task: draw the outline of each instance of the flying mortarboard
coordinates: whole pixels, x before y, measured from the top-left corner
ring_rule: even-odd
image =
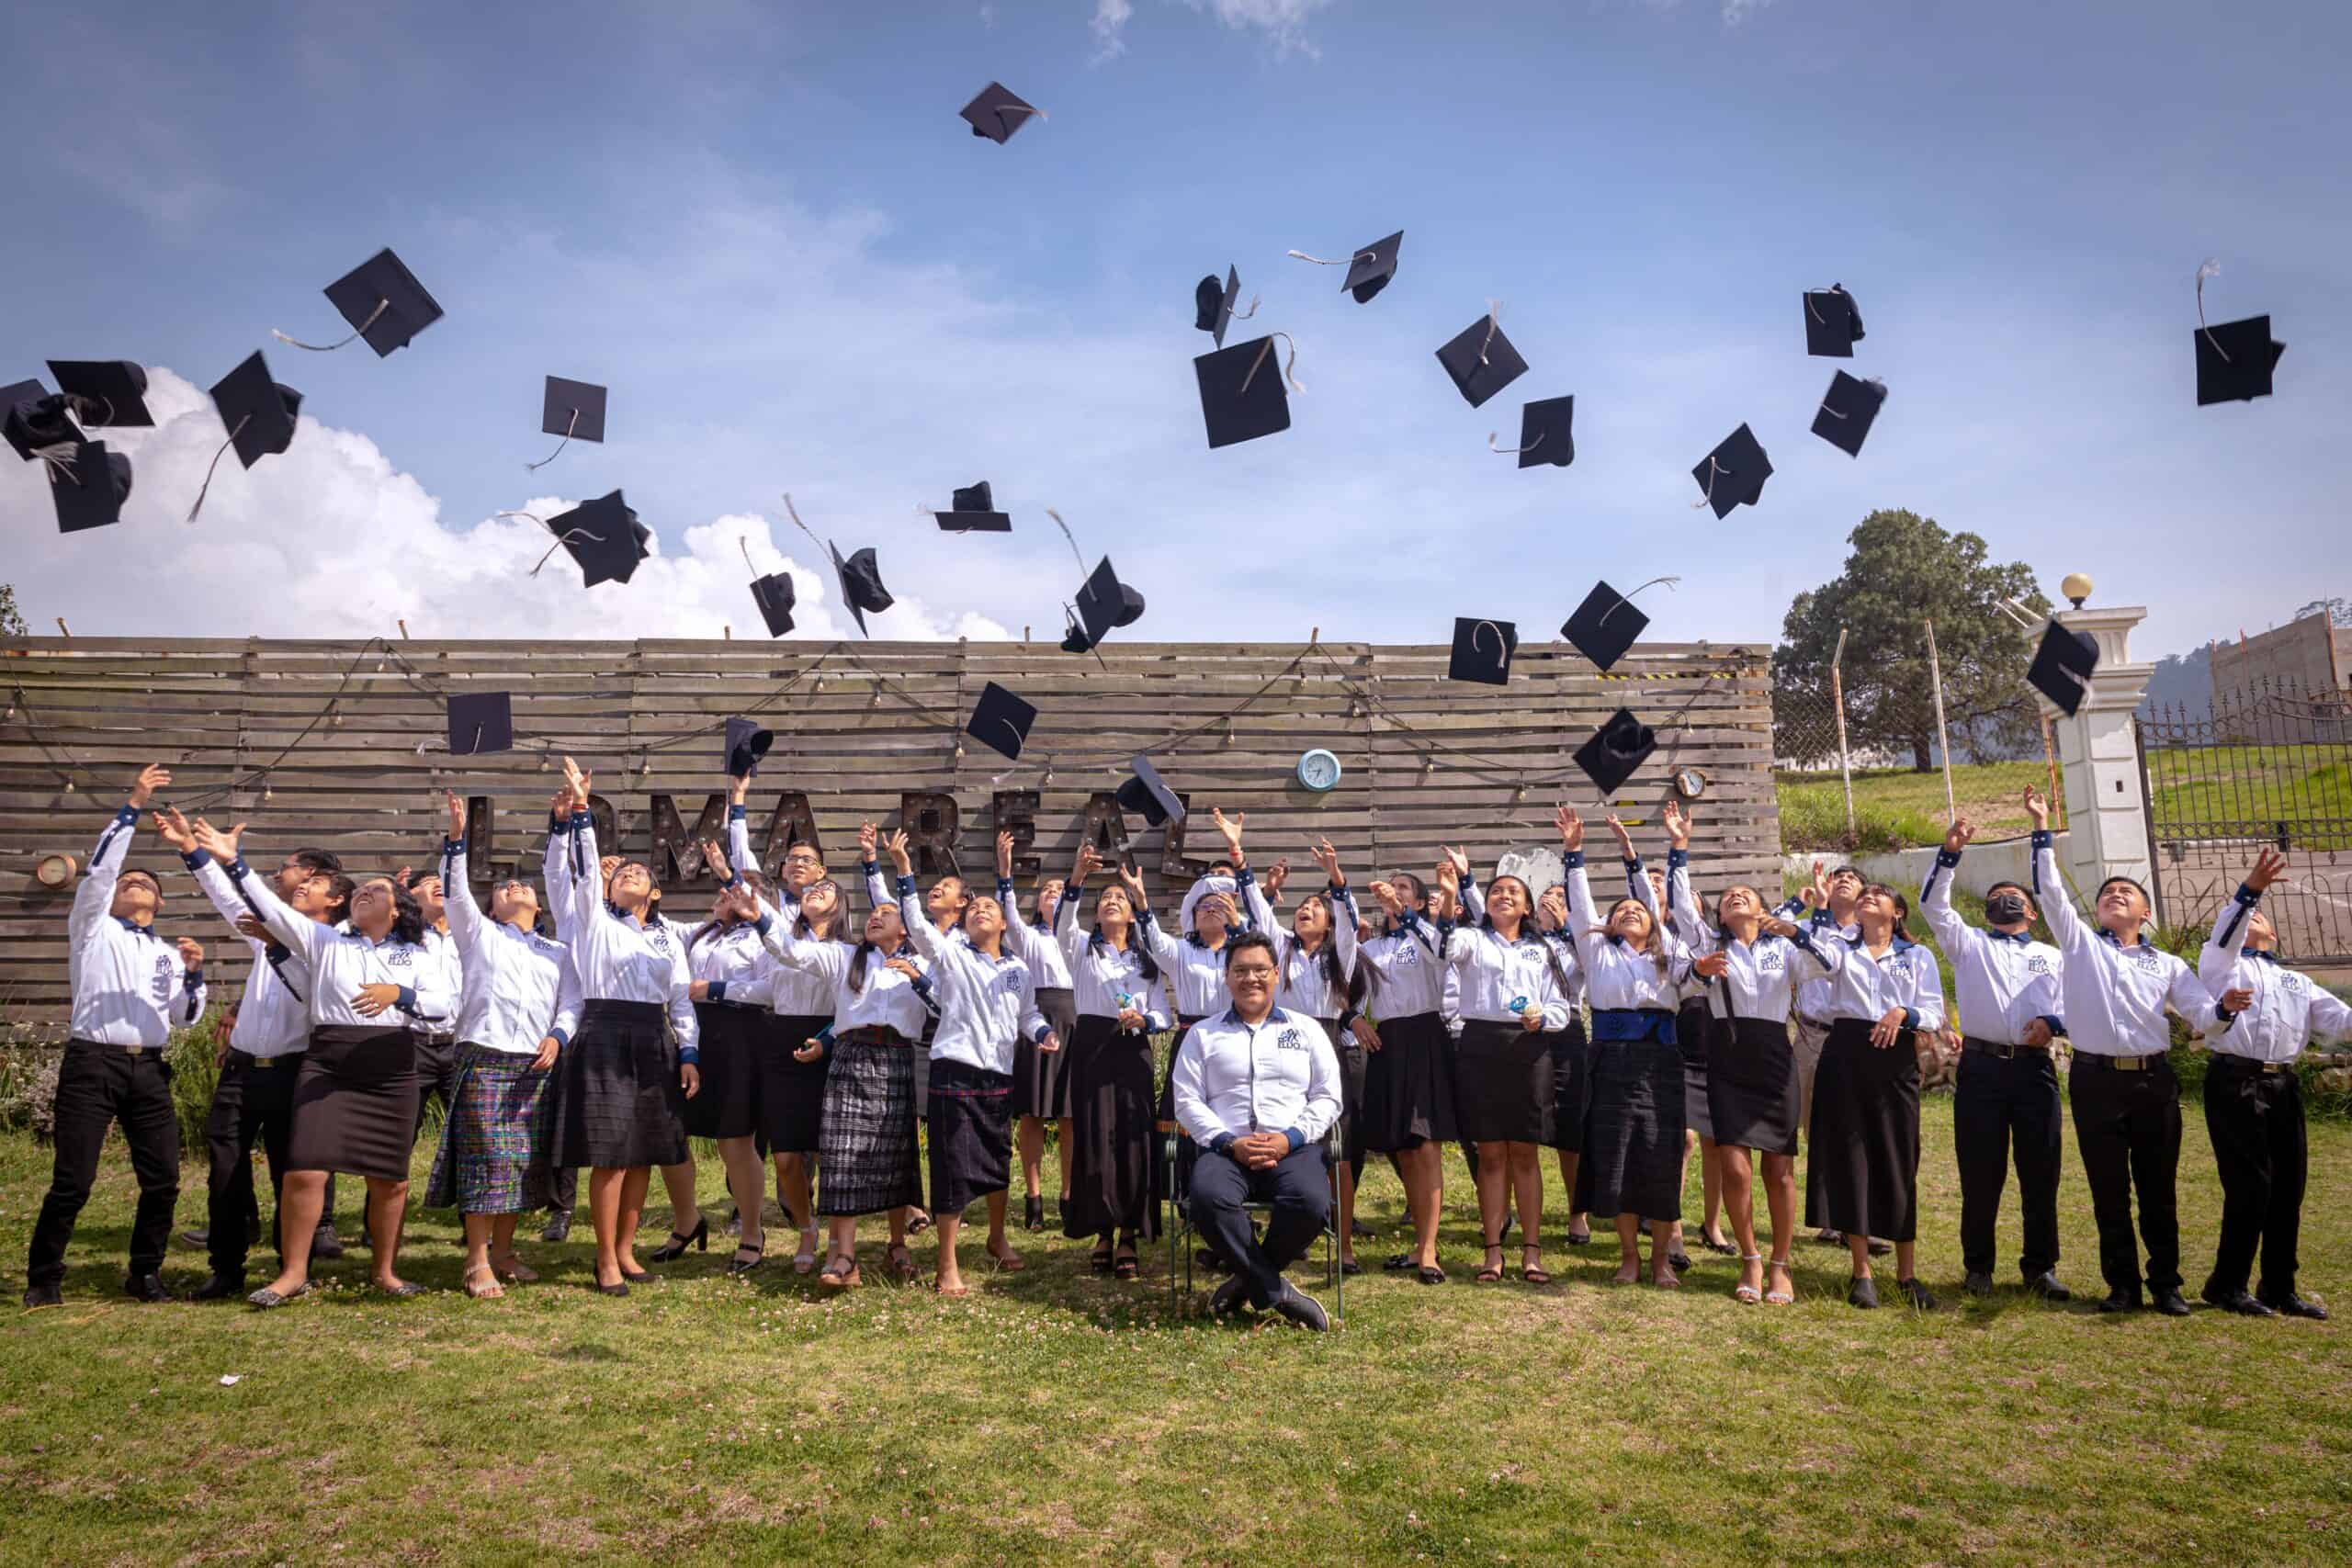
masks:
[[[876,550],[872,547],[860,548],[845,559],[829,540],[828,547],[844,603],[848,604],[863,636],[871,637],[864,617],[868,613],[877,614],[888,610],[895,602],[881,581]]]
[[[2273,372],[2287,345],[2271,338],[2269,316],[2266,315],[2210,326],[2206,323],[2202,298],[2204,281],[2221,272],[2220,262],[2209,259],[2201,264],[2196,276],[2197,306],[2199,321],[2195,339],[2197,400],[2199,407],[2228,400],[2246,400],[2271,394]]]
[[[2033,688],[2070,717],[2077,712],[2099,660],[2096,639],[2053,620],[2046,627],[2026,676]]]
[[[1083,646],[1073,649],[1066,639],[1064,648],[1081,652],[1095,648],[1112,629],[1131,625],[1145,613],[1145,598],[1139,592],[1121,581],[1106,555],[1080,587],[1076,599],[1077,626],[1072,628],[1073,636],[1083,633]]]
[[[1150,827],[1185,820],[1187,813],[1183,802],[1163,783],[1148,757],[1140,753],[1131,759],[1132,777],[1120,784],[1114,796],[1122,809],[1140,814]]]
[[[557,536],[557,542],[582,567],[584,588],[605,581],[628,582],[641,561],[649,558],[650,532],[626,503],[621,490],[582,503],[548,522],[547,526]]]
[[[1805,290],[1804,299],[1807,353],[1813,356],[1852,357],[1852,344],[1865,337],[1860,311],[1851,295],[1834,283],[1828,290]]]
[[[788,572],[783,571],[763,575],[759,574],[749,555],[747,540],[739,535],[739,547],[753,577],[750,585],[756,605],[772,637],[781,637],[793,629],[792,611],[795,605],[796,591]]]
[[[257,350],[210,389],[209,395],[228,434],[221,449],[216,452],[187,520],[193,522],[200,512],[213,473],[223,452],[233,446],[243,467],[249,469],[264,457],[286,452],[294,437],[302,396],[297,389],[274,382],[263,354]]]
[[[1476,408],[1526,371],[1529,367],[1499,327],[1495,307],[1488,313],[1436,351],[1437,358],[1465,400]]]
[[[942,531],[959,533],[978,532],[1009,533],[1012,527],[1009,515],[995,510],[989,485],[986,480],[972,486],[955,490],[950,511],[932,513]]]
[[[532,472],[553,461],[572,438],[601,444],[604,439],[608,389],[603,386],[550,376],[545,377],[542,432],[563,438],[548,458],[526,466]]]
[[[972,126],[972,134],[1002,144],[1031,118],[1046,118],[1044,113],[996,82],[990,82],[959,114]]]
[[[1404,232],[1400,231],[1352,253],[1345,261],[1348,268],[1341,286],[1359,304],[1368,302],[1394,278]],[[1326,265],[1341,265],[1340,260],[1317,257],[1296,249],[1285,253],[1291,257]]]
[[[36,403],[50,395],[39,380],[24,380],[0,388],[0,423],[5,423],[5,438],[25,462],[36,460],[32,446],[25,437],[28,433],[20,428],[17,411],[19,405]]]
[[[1520,469],[1545,463],[1565,468],[1574,462],[1573,427],[1574,396],[1531,401],[1523,405],[1520,445],[1514,448],[1500,448],[1497,444],[1498,433],[1489,433],[1489,450],[1518,457]]]
[[[1037,714],[1037,708],[1003,686],[990,681],[985,686],[965,727],[966,732],[1012,761],[1017,761]]]
[[[150,427],[154,422],[143,400],[149,381],[143,367],[131,361],[48,361],[72,412],[88,428]]]
[[[1232,321],[1250,319],[1256,312],[1259,301],[1254,296],[1248,310],[1237,313],[1236,309],[1239,288],[1237,270],[1230,266],[1224,283],[1220,288],[1214,274],[1204,276],[1196,287],[1196,329],[1213,333],[1214,344],[1220,349],[1224,347],[1226,333]]]
[[[109,453],[103,443],[76,443],[69,455],[48,461],[52,500],[61,534],[117,523],[132,487],[131,463],[127,455]]]
[[[1560,634],[1604,672],[1622,659],[1649,623],[1649,617],[1631,602],[1630,596],[1619,593],[1604,581],[1595,586],[1563,626]],[[1670,585],[1679,580],[1669,577],[1652,580]],[[1645,582],[1634,592],[1652,585]]]
[[[1613,795],[1657,748],[1654,730],[1641,723],[1630,710],[1621,707],[1577,749],[1573,759],[1604,795]]]
[[[1811,432],[1856,457],[1886,397],[1885,384],[1872,379],[1859,379],[1841,370],[1834,373],[1833,380],[1817,411]]]
[[[1692,505],[1711,505],[1715,516],[1723,519],[1736,505],[1757,503],[1765,481],[1774,472],[1766,454],[1745,422],[1694,468],[1691,474],[1702,491],[1702,501]]]
[[[513,749],[511,694],[503,692],[453,694],[447,699],[448,750],[452,757],[503,752]]]
[[[0,426],[9,446],[27,462],[37,460],[43,450],[82,443],[85,438],[73,420],[68,400],[61,394],[49,393],[39,381],[25,381],[0,391]]]
[[[360,337],[382,358],[404,346],[445,312],[392,251],[387,247],[325,288],[324,294],[355,330],[347,337],[327,345],[311,344],[274,330],[272,335],[291,345],[316,352],[332,352]]]
[[[1289,375],[1297,355],[1294,340],[1287,364],[1273,364],[1272,344],[1275,337],[1289,338],[1287,333],[1274,333],[1195,357],[1194,362],[1209,447],[1213,449],[1275,434],[1291,426],[1286,389],[1299,387]]]
[[[773,745],[773,733],[748,717],[731,716],[725,723],[724,758],[728,774],[737,779],[755,774],[757,762],[767,755]]]
[[[1456,617],[1448,673],[1449,680],[1506,685],[1517,641],[1515,623],[1472,617]]]

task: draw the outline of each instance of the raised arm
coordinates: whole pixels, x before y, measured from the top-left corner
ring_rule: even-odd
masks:
[[[782,918],[763,899],[754,898],[758,912],[754,923],[764,948],[780,965],[797,972],[821,974],[837,984],[846,974],[850,949],[841,942],[795,935],[791,923]]]
[[[2286,858],[2276,851],[2264,850],[2233,897],[2217,911],[2214,926],[2201,951],[2198,966],[2199,978],[2209,992],[2218,995],[2227,988],[2248,933],[2254,911],[2268,886],[2283,877]]]
[[[1146,902],[1147,894],[1140,874],[1122,865],[1117,872],[1119,881],[1127,893],[1135,913],[1135,931],[1161,969],[1171,973],[1184,962],[1183,944],[1178,936],[1164,930]]]
[[[878,860],[879,832],[872,822],[861,824],[859,839],[863,880],[869,901],[869,908],[877,908],[898,901],[884,881]],[[917,910],[916,919],[922,918],[919,900],[910,900],[901,909],[903,923],[912,926],[914,919],[903,919],[907,908]]]
[[[169,786],[172,775],[159,764],[150,764],[141,770],[121,807],[101,832],[69,910],[69,932],[73,951],[76,955],[109,913],[141,812],[147,807],[156,789]]]
[[[1982,943],[1986,939],[1962,919],[1952,906],[1951,893],[1961,858],[1974,831],[1973,821],[1962,817],[1951,824],[1923,885],[1919,905],[1929,928],[1945,952],[1955,956]]]
[[[728,852],[735,868],[756,869],[759,863],[752,852],[748,819],[747,799],[750,779],[746,776],[730,779],[728,816]]]
[[[1342,976],[1352,978],[1358,955],[1358,916],[1343,869],[1340,866],[1337,852],[1328,839],[1318,840],[1313,851],[1328,879],[1326,897],[1332,917],[1332,942]]]
[[[470,957],[488,922],[471,890],[466,837],[466,807],[453,791],[447,795],[448,831],[442,847],[441,874],[444,904],[451,934],[460,954]]]
[[[240,823],[225,834],[199,818],[190,828],[198,850],[224,863],[237,895],[278,942],[307,960],[313,959],[319,943],[332,936],[331,929],[291,908],[278,897],[266,877],[252,874],[240,855],[238,843],[244,827]]]
[[[2033,896],[2062,952],[2071,958],[2089,952],[2097,940],[2096,934],[2077,912],[2056,862],[2053,839],[2047,827],[2048,803],[2040,792],[2029,787],[2024,793],[2024,805],[2032,822]]]
[[[1570,939],[1589,979],[1598,964],[1598,950],[1603,941],[1584,863],[1584,823],[1573,807],[1564,805],[1555,811],[1555,823],[1561,834],[1564,847],[1563,879],[1568,906]]]

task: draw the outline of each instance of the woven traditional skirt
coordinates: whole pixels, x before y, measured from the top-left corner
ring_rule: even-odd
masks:
[[[416,1068],[414,1038],[406,1028],[314,1027],[295,1084],[287,1164],[288,1170],[324,1170],[394,1181],[408,1180],[415,1134],[421,1079]]]
[[[1677,1041],[1684,1072],[1684,1100],[1687,1129],[1712,1142],[1716,1139],[1709,1093],[1710,1043],[1713,1032],[1712,1010],[1706,997],[1684,998],[1677,1014]]]
[[[667,1038],[665,1011],[660,1004],[594,999],[585,1002],[577,1036],[560,1052],[551,1089],[549,1164],[566,1168],[626,1169],[680,1163],[689,1156],[683,1122],[684,1098],[675,1050]]]
[[[934,1058],[931,1065],[928,1120],[931,1210],[935,1217],[956,1216],[977,1199],[1009,1188],[1014,1077],[990,1072],[953,1060]]]
[[[1056,1053],[1043,1053],[1025,1036],[1019,1041],[1014,1059],[1012,1115],[1051,1120],[1067,1119],[1071,1113],[1067,1066],[1076,1026],[1074,995],[1068,987],[1039,987],[1035,993],[1038,1008],[1065,1047]]]
[[[1592,1051],[1580,1010],[1573,1016],[1567,1030],[1546,1035],[1553,1071],[1552,1135],[1545,1141],[1549,1147],[1571,1153],[1581,1152],[1590,1098]]]
[[[1430,1012],[1377,1021],[1376,1029],[1382,1046],[1367,1055],[1363,1100],[1363,1142],[1374,1152],[1393,1153],[1416,1148],[1425,1142],[1448,1143],[1458,1135],[1451,1044],[1441,1014]]]
[[[545,1204],[547,1167],[542,1163],[549,1103],[546,1092],[554,1071],[535,1069],[532,1055],[494,1050],[471,1042],[458,1045],[455,1087],[424,1203],[432,1209],[455,1205],[462,1213],[515,1213]]]
[[[1783,1021],[1745,1018],[1729,1021],[1709,1019],[1707,1088],[1714,1139],[1723,1145],[1792,1156],[1798,1152],[1800,1111],[1797,1066],[1788,1025]]]
[[[843,1035],[833,1043],[824,1089],[819,1143],[819,1171],[815,1206],[820,1216],[860,1216],[922,1202],[913,1075],[914,1044],[894,1035],[887,1043]]]
[[[1458,1135],[1474,1142],[1547,1143],[1552,1138],[1555,1071],[1549,1035],[1514,1022],[1464,1019],[1455,1055]]]
[[[1871,1044],[1871,1020],[1840,1018],[1832,1022],[1815,1081],[1805,1189],[1806,1224],[1894,1243],[1915,1240],[1917,1162],[1919,1156],[1919,1078],[1913,1031],[1904,1030],[1892,1046],[1881,1049]]]
[[[793,1055],[831,1024],[831,1018],[823,1015],[777,1015],[761,1024],[755,1044],[759,1130],[772,1154],[814,1154],[820,1144],[823,1100],[831,1059],[830,1053],[804,1064]]]
[[[1081,1015],[1066,1047],[1073,1127],[1069,1199],[1063,1203],[1064,1235],[1084,1240],[1122,1231],[1147,1241],[1159,1234],[1160,1135],[1156,1130],[1155,1103],[1158,1088],[1151,1039],[1148,1033],[1122,1032],[1114,1017]]]
[[[1623,1213],[1658,1222],[1679,1220],[1685,1133],[1682,1059],[1676,1041],[1674,1014],[1645,1009],[1624,1022],[1626,1012],[1596,1012],[1593,1032],[1591,1086],[1573,1210],[1606,1218]],[[1648,1031],[1635,1039],[1605,1039],[1612,1031],[1633,1027]]]
[[[759,1053],[764,1043],[765,1009],[729,1003],[697,1003],[699,1089],[695,1096],[684,1103],[683,1125],[689,1137],[749,1137],[758,1129]]]

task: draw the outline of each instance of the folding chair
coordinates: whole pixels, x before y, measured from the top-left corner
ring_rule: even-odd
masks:
[[[1193,1240],[1196,1235],[1190,1219],[1188,1204],[1176,1197],[1175,1174],[1179,1141],[1190,1136],[1179,1129],[1164,1135],[1161,1190],[1168,1195],[1163,1202],[1171,1213],[1163,1227],[1169,1238],[1171,1303],[1179,1307],[1193,1289]],[[1340,1207],[1338,1201],[1337,1172],[1341,1151],[1340,1124],[1335,1122],[1321,1138],[1333,1198],[1322,1234],[1326,1268],[1326,1288],[1332,1295],[1330,1314],[1335,1322],[1344,1316],[1344,1273],[1340,1265]],[[1270,1213],[1272,1204],[1253,1201],[1243,1203],[1244,1211],[1256,1216]]]

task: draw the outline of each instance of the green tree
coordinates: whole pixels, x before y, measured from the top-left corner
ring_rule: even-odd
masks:
[[[28,628],[18,611],[12,584],[0,583],[0,636],[20,637],[27,634]]]
[[[1927,653],[1925,622],[1934,625],[1947,722],[1956,755],[2009,755],[2032,743],[2038,716],[2024,678],[2039,627],[2022,627],[1999,607],[2005,598],[2043,615],[2050,609],[2026,564],[1988,562],[1986,542],[1972,532],[1952,533],[1908,510],[1878,510],[1866,516],[1849,537],[1851,550],[1838,577],[1792,601],[1772,660],[1776,688],[1826,700],[1841,627],[1847,636],[1842,679],[1850,743],[1855,749],[1907,750],[1921,773],[1934,766],[1935,696]]]

